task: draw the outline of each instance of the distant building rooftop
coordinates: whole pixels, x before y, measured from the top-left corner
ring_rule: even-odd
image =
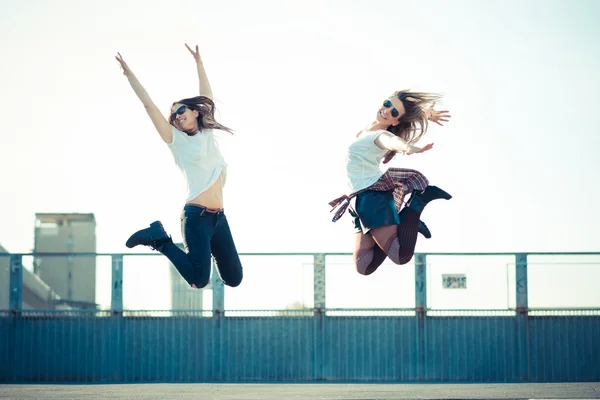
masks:
[[[90,221],[95,222],[95,217],[93,213],[36,213],[36,218],[39,222],[44,223],[51,223],[60,221],[64,220],[75,221]]]
[[[63,299],[45,282],[36,274],[27,268],[22,268],[22,286],[23,284],[22,300],[24,309],[34,309],[38,308],[49,309],[72,309],[72,305]],[[8,288],[10,278],[9,273],[9,259],[6,257],[0,257],[0,263],[4,260],[6,267],[0,269],[0,282],[4,282],[0,289]],[[0,299],[0,309],[8,309],[8,296]],[[4,247],[0,245],[0,253],[9,253]]]

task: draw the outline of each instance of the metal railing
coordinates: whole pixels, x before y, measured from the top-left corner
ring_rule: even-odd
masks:
[[[403,286],[403,294],[414,290],[414,304],[405,304],[391,308],[413,308],[416,313],[425,313],[432,308],[432,302],[438,298],[443,302],[443,296],[434,297],[432,289],[427,286],[431,284],[431,277],[441,263],[431,265],[431,260],[436,260],[442,257],[460,257],[464,258],[493,257],[500,259],[499,265],[504,264],[506,271],[501,271],[499,277],[504,273],[507,277],[505,282],[498,281],[493,286],[497,288],[509,284],[508,275],[512,276],[512,287],[506,287],[506,307],[495,305],[491,308],[513,310],[518,313],[527,313],[531,307],[529,299],[530,286],[528,269],[539,267],[540,262],[530,263],[531,258],[556,257],[598,257],[591,265],[597,269],[600,265],[600,252],[574,252],[566,253],[539,252],[535,253],[419,253],[414,256],[414,264],[403,266],[394,266],[397,271],[404,271],[404,275],[396,278],[405,286],[408,279],[414,280],[414,287]],[[123,275],[127,260],[139,257],[160,257],[166,266],[168,260],[157,253],[46,253],[0,254],[0,266],[3,260],[7,260],[8,281],[0,284],[0,296],[5,296],[8,291],[8,307],[0,307],[19,313],[23,308],[23,277],[24,271],[23,258],[32,258],[35,265],[40,259],[55,258],[110,258],[110,277],[110,303],[108,307],[116,315],[127,309],[124,305],[124,285],[128,285]],[[351,255],[347,253],[240,253],[241,257],[248,262],[254,258],[267,259],[296,257],[296,263],[311,270],[312,299],[304,299],[299,306],[323,312],[329,308],[341,308],[337,305],[328,306],[327,297],[327,276],[338,270],[336,263],[327,260],[345,258],[346,267],[351,265],[348,259]],[[233,294],[240,289],[224,288],[213,267],[210,289],[212,313],[225,313],[225,292]],[[349,279],[361,279],[360,285],[368,285],[368,279],[348,270],[339,280],[347,283]],[[272,286],[293,285],[295,282],[285,282],[285,276],[278,279],[273,278]],[[570,304],[557,304],[556,306],[543,308],[583,308]],[[583,261],[562,262],[570,268],[572,264],[583,265]],[[542,261],[541,268],[548,269],[549,261]],[[280,273],[287,273],[285,267],[276,266]],[[600,307],[600,297],[597,302],[586,307]],[[489,265],[482,265],[478,269],[490,271]],[[244,286],[251,275],[246,270]],[[37,277],[36,272],[26,271],[29,276]],[[411,267],[414,271],[414,275],[406,275]],[[138,274],[144,275],[145,271],[138,267]],[[338,280],[337,276],[330,285],[334,286]],[[272,278],[267,276],[259,279],[264,281]],[[184,309],[196,309],[192,306],[186,305]],[[576,270],[568,273],[576,277]],[[264,309],[273,309],[271,305],[267,305]],[[147,290],[153,290],[145,283]],[[262,270],[266,265],[259,265]],[[79,308],[76,303],[72,308]],[[467,304],[465,308],[473,308]],[[312,303],[308,308],[306,303]]]
[[[211,302],[191,303],[184,309],[131,309],[128,304],[128,281],[144,278],[145,263],[133,274],[124,273],[133,257],[161,256],[135,253],[127,254],[63,253],[0,254],[0,265],[5,258],[8,282],[0,282],[0,295],[9,288],[9,307],[0,313],[0,381],[27,382],[271,382],[275,381],[440,382],[600,381],[600,292],[595,289],[594,279],[600,274],[600,252],[578,253],[416,253],[413,264],[401,267],[384,265],[374,287],[371,279],[355,274],[347,253],[241,253],[243,260],[294,257],[295,278],[286,283],[272,276],[280,272],[279,263],[249,262],[244,283],[238,288],[225,288],[214,271],[209,289],[192,292],[208,294]],[[35,309],[24,308],[24,297],[33,296],[34,272],[23,264],[25,259],[33,265],[42,257],[108,257],[110,272],[103,275],[110,286],[105,307],[79,309],[80,302],[66,300],[50,288],[49,304],[61,304],[63,308]],[[479,306],[477,296],[464,298],[465,308],[444,307],[449,292],[439,292],[445,257],[465,259],[484,257],[487,261],[474,267],[493,279],[486,288],[506,287],[495,310]],[[239,307],[254,292],[282,285],[296,286],[307,282],[296,309]],[[536,295],[536,281],[546,279],[543,271],[552,269],[572,291],[587,292],[586,303],[576,304],[554,292],[552,307],[529,307]],[[391,306],[371,306],[366,302],[382,292],[393,299]],[[338,307],[340,286],[355,300],[353,307]],[[468,289],[484,285],[473,271],[467,274]],[[272,268],[269,276],[259,276],[259,268]],[[448,269],[452,273],[469,269],[465,265]],[[553,288],[554,281],[549,279],[544,290]],[[577,267],[588,272],[584,277],[578,275]],[[152,293],[156,288],[137,282]],[[564,277],[574,275],[571,284]]]

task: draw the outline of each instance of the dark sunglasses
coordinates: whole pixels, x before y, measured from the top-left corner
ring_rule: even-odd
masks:
[[[397,118],[399,115],[399,113],[397,109],[396,108],[392,108],[391,113],[391,114],[393,118]],[[382,103],[385,108],[389,108],[393,106],[390,100],[386,100]]]
[[[180,106],[175,112],[171,114],[171,119],[174,120],[176,119],[177,115],[181,115],[184,114],[187,108],[184,104],[183,106]]]

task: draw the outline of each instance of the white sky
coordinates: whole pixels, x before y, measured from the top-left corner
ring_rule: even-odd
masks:
[[[397,158],[393,165],[418,169],[455,197],[450,201],[431,204],[423,215],[435,237],[417,242],[417,251],[599,251],[600,193],[598,183],[600,137],[597,95],[600,89],[600,3],[593,1],[316,1],[100,1],[56,0],[23,2],[0,0],[0,243],[11,252],[32,251],[35,212],[93,212],[97,217],[98,252],[127,252],[124,241],[134,231],[159,218],[176,240],[180,240],[179,216],[186,191],[166,146],[162,143],[113,57],[119,50],[157,104],[166,114],[172,101],[198,94],[194,62],[183,43],[199,44],[223,123],[236,130],[236,136],[225,139],[225,152],[229,166],[224,205],[240,252],[351,252],[353,231],[348,216],[333,225],[327,202],[345,192],[344,156],[347,143],[372,119],[381,101],[395,90],[405,88],[445,93],[443,108],[451,109],[452,120],[445,128],[433,127],[422,143],[435,142],[435,148],[426,154]]]

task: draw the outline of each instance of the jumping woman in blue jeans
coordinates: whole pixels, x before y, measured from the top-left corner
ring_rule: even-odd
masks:
[[[138,245],[146,245],[164,254],[173,264],[185,280],[194,288],[203,288],[208,284],[211,270],[211,253],[215,259],[220,278],[227,286],[236,287],[241,283],[243,276],[242,267],[223,208],[223,189],[226,179],[226,164],[214,138],[213,130],[218,129],[233,133],[230,129],[215,121],[215,106],[211,89],[197,46],[194,51],[186,45],[196,62],[200,88],[200,96],[181,100],[172,104],[168,121],[162,114],[119,53],[116,58],[135,93],[141,101],[160,136],[172,152],[176,164],[186,178],[188,193],[181,217],[181,226],[185,252],[176,246],[164,229],[160,221],[155,221],[147,228],[137,231],[126,242],[127,247],[132,248]]]

